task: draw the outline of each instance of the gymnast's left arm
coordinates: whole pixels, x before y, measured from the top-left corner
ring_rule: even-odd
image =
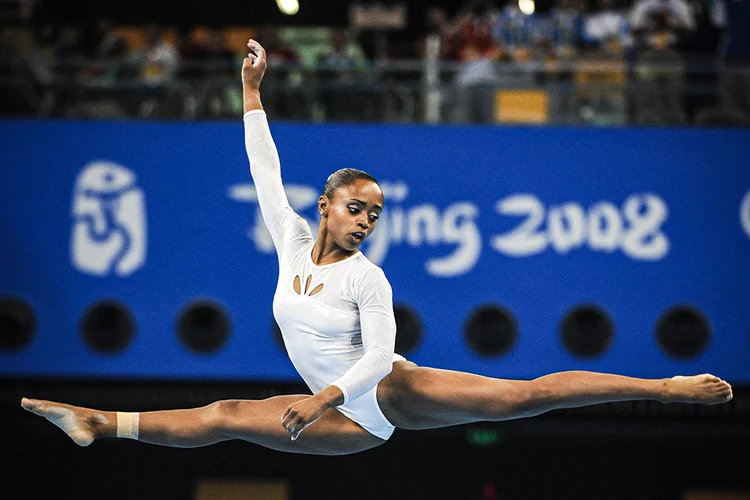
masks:
[[[311,397],[290,405],[282,416],[282,423],[294,441],[306,427],[318,420],[328,408],[338,406],[358,398],[373,388],[392,371],[395,346],[396,326],[392,302],[392,288],[381,268],[371,268],[361,277],[354,293],[359,308],[361,333],[364,355],[343,375],[326,388]]]
[[[381,268],[373,267],[362,276],[354,293],[359,309],[361,334],[364,354],[345,374],[332,384],[342,392],[343,400],[340,404],[344,404],[360,397],[374,387],[391,372],[395,347],[396,327],[392,301],[392,288]]]

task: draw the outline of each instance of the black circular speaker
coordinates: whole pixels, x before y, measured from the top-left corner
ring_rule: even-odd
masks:
[[[561,325],[561,334],[563,345],[573,354],[580,357],[594,357],[599,356],[606,352],[611,345],[613,337],[613,328],[612,323],[605,311],[594,305],[584,305],[572,309],[565,317]]]
[[[395,347],[396,352],[403,354],[408,354],[414,351],[420,343],[422,339],[422,323],[421,319],[415,310],[404,304],[396,304],[394,307],[395,320],[397,329]]]
[[[657,339],[660,346],[668,355],[677,358],[689,358],[697,356],[706,348],[710,339],[710,327],[706,318],[701,312],[691,306],[677,306],[666,311],[659,319],[656,330]]]
[[[0,350],[17,350],[23,347],[30,341],[34,334],[36,329],[36,319],[33,310],[29,304],[19,298],[11,297],[0,298]]]
[[[516,321],[510,312],[498,305],[485,305],[476,309],[467,320],[464,329],[465,340],[474,352],[483,356],[497,356],[507,353],[515,343],[517,331]]]
[[[215,303],[207,300],[199,300],[188,305],[179,316],[177,328],[180,341],[189,349],[198,353],[211,353],[219,349],[227,341],[230,330],[230,324],[228,316],[222,307]]]
[[[95,351],[111,354],[119,352],[129,345],[133,337],[135,324],[132,316],[126,306],[114,300],[103,300],[92,305],[85,311],[80,324],[80,330],[86,344]]]

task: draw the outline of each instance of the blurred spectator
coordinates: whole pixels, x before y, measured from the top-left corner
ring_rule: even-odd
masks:
[[[180,62],[175,74],[176,77],[182,80],[187,80],[192,83],[196,83],[200,82],[202,78],[210,75],[207,65],[210,58],[209,35],[207,28],[200,27],[192,30],[184,31],[180,33],[180,44],[177,51]]]
[[[330,72],[334,80],[341,82],[350,82],[357,78],[360,73],[366,68],[367,62],[362,47],[350,34],[347,30],[341,29],[335,31],[331,44],[321,52],[319,59],[319,64],[321,68]]]
[[[298,52],[295,47],[285,42],[280,36],[277,27],[271,26],[266,26],[261,29],[260,36],[266,50],[268,65],[271,70],[270,73],[276,83],[280,83],[284,86],[293,83],[293,81],[299,78],[299,66],[300,60]]]
[[[671,47],[669,32],[665,31],[656,32],[648,38],[648,48],[638,54],[635,66],[635,77],[638,82],[633,98],[636,124],[644,125],[683,125],[688,122],[682,100],[685,82],[685,72],[683,59],[679,53]]]
[[[31,68],[23,56],[22,52],[11,33],[0,30],[0,115],[7,116],[22,116],[32,114],[39,105],[41,88]]]
[[[532,60],[535,41],[539,33],[538,21],[534,13],[526,14],[520,10],[517,0],[506,0],[505,4],[497,14],[493,34],[498,41],[502,45],[503,51],[512,61],[523,62]]]
[[[139,75],[143,82],[149,85],[160,86],[172,80],[178,68],[180,60],[179,55],[174,45],[166,38],[164,29],[155,25],[150,25],[146,30],[146,37],[145,46],[135,54],[135,59],[139,69]]]
[[[119,84],[132,80],[135,75],[134,67],[131,63],[127,40],[110,26],[108,21],[98,23],[99,31],[93,49],[91,58],[87,62],[84,69],[85,85],[85,96],[66,110],[66,116],[72,118],[125,118],[130,117],[131,113],[128,109],[127,93]]]
[[[28,57],[29,66],[39,84],[46,85],[52,80],[54,72],[54,55],[55,47],[60,35],[60,31],[59,27],[49,24],[43,24],[32,29],[32,42]]]
[[[684,59],[678,51],[680,45],[695,28],[695,21],[689,6],[685,0],[637,0],[631,9],[630,19],[631,29],[637,42],[634,74],[637,84],[633,98],[636,123],[648,125],[686,124],[688,122],[683,97],[686,77]]]
[[[97,21],[95,30],[89,34],[89,43],[91,44],[90,59],[86,69],[87,77],[105,82],[114,83],[123,79],[134,76],[130,56],[130,49],[127,39],[114,27],[109,19],[104,18]]]
[[[86,57],[95,58],[110,50],[110,45],[125,43],[127,46],[127,41],[123,35],[116,29],[111,19],[105,16],[97,20],[93,25],[87,26],[82,35],[82,40]]]
[[[725,36],[721,46],[720,55],[722,63],[720,78],[720,99],[723,112],[729,114],[736,114],[738,119],[746,124],[750,124],[750,0],[717,0],[712,15],[716,25],[725,28]]]
[[[318,75],[323,85],[321,92],[321,98],[327,119],[342,120],[348,120],[361,118],[363,100],[359,99],[363,88],[358,88],[363,82],[367,61],[361,46],[347,30],[340,29],[335,32],[331,44],[321,52],[318,58]]]
[[[65,115],[68,109],[77,105],[86,97],[86,91],[81,84],[85,83],[83,78],[85,57],[82,39],[82,27],[74,25],[62,29],[53,50],[51,78],[51,87],[54,93],[54,102],[50,111],[53,116]]]
[[[608,125],[622,125],[627,123],[626,67],[625,62],[634,45],[629,30],[625,9],[618,7],[616,0],[596,0],[593,10],[584,14],[581,29],[582,48],[575,77],[577,85],[575,108],[576,113],[575,122]]]
[[[686,60],[686,82],[693,90],[685,96],[686,113],[691,121],[697,120],[699,111],[714,108],[719,105],[718,94],[718,80],[719,66],[716,56],[722,33],[722,29],[713,18],[712,14],[720,0],[689,0],[695,23],[695,27],[691,36],[682,42],[681,51]]]
[[[263,26],[260,31],[259,38],[266,51],[269,70],[264,77],[264,106],[266,103],[275,116],[284,119],[301,119],[309,115],[305,109],[301,86],[303,74],[299,53],[295,47],[283,40],[276,26]]]
[[[236,57],[228,44],[224,31],[216,27],[209,27],[195,30],[183,39],[183,43],[180,49],[180,68],[179,72],[182,77],[193,79],[206,79],[210,80],[214,77],[221,78],[236,73]]]
[[[580,34],[582,29],[583,17],[582,7],[577,0],[555,0],[555,4],[547,17],[546,26],[541,28],[547,30],[547,35],[550,40],[554,55],[558,60],[569,60],[578,54],[581,43],[581,38]]]
[[[266,49],[267,56],[269,67],[275,68],[275,72],[282,72],[282,74],[291,74],[295,68],[289,65],[293,66],[299,62],[299,56],[297,50],[291,45],[287,43],[280,37],[278,28],[274,26],[266,26],[261,29],[260,35]]]
[[[500,45],[493,35],[493,30],[497,26],[498,16],[491,2],[482,0],[478,1],[470,1],[459,15],[457,22],[455,41],[457,58],[460,64],[455,77],[457,93],[454,111],[454,117],[457,122],[488,123],[494,121],[495,109],[494,101],[498,78],[496,63],[504,57],[504,53]]]
[[[682,43],[682,48],[685,53],[689,53],[694,56],[709,56],[713,57],[717,52],[722,35],[722,27],[717,21],[715,14],[722,4],[722,0],[687,0],[695,25],[689,37]]]
[[[416,54],[421,58],[425,56],[427,37],[433,37],[437,40],[439,49],[438,56],[439,59],[451,59],[455,57],[455,42],[454,38],[456,30],[455,26],[449,20],[446,10],[441,7],[429,7],[426,11],[425,28],[417,42]]]
[[[56,77],[69,78],[75,78],[81,73],[85,59],[85,51],[82,36],[82,27],[75,25],[62,29],[59,39],[55,45],[53,61],[53,72]]]
[[[242,115],[242,104],[241,87],[236,80],[236,71],[239,66],[237,59],[245,54],[235,55],[228,44],[224,30],[217,27],[197,28],[183,38],[183,42],[180,48],[180,77],[187,79],[193,83],[193,88],[198,90],[196,102],[190,104],[196,107],[196,117],[210,119],[223,119]]]
[[[138,115],[142,117],[151,116],[170,116],[168,109],[174,102],[177,96],[172,84],[180,62],[179,54],[175,46],[166,38],[164,29],[159,26],[151,25],[146,28],[146,39],[144,47],[135,53],[134,60],[141,85],[138,99],[137,110]]]
[[[184,79],[192,82],[198,81],[209,73],[206,67],[206,63],[209,58],[209,36],[208,31],[204,28],[198,28],[181,34],[181,42],[178,49],[179,58],[181,62],[177,71],[177,75],[180,79]]]
[[[456,58],[455,42],[456,28],[450,21],[444,7],[430,7],[426,10],[424,30],[418,40],[415,48],[417,57],[426,61],[434,61],[430,65],[429,74],[420,75],[415,81],[422,79],[427,87],[420,100],[422,107],[421,115],[430,122],[437,122],[452,111],[449,106],[449,100],[445,98],[444,84],[450,81],[454,73],[451,64]]]
[[[616,0],[596,0],[595,9],[584,15],[581,36],[584,47],[590,48],[600,53],[610,55],[620,55],[632,48],[633,42],[629,29],[625,9],[617,7]]]
[[[557,114],[563,122],[570,122],[575,120],[576,97],[573,77],[574,73],[572,63],[580,52],[583,16],[582,7],[577,0],[555,0],[553,7],[548,13],[535,16],[534,34],[533,59],[543,63],[544,71],[540,72],[536,81],[540,84],[554,82],[556,93],[555,105]]]
[[[593,9],[588,13],[581,0],[550,0],[534,13],[533,2],[510,0],[466,0],[453,20],[444,2],[422,9],[424,20],[400,32],[388,31],[388,42],[368,60],[362,43],[368,34],[379,41],[376,30],[356,34],[343,30],[334,31],[324,51],[318,48],[328,29],[311,36],[275,26],[262,26],[256,37],[266,46],[270,70],[264,80],[264,104],[280,119],[381,120],[396,116],[406,120],[423,115],[413,104],[421,102],[443,120],[448,116],[462,122],[489,123],[495,120],[497,90],[507,87],[552,89],[549,107],[557,122],[580,121],[580,97],[567,101],[585,86],[590,95],[596,83],[600,92],[583,104],[592,109],[632,106],[634,124],[750,123],[750,0],[634,0],[628,11],[623,0],[589,0]],[[230,117],[242,111],[241,90],[235,74],[243,55],[230,50],[223,29],[199,28],[177,46],[158,26],[149,26],[145,48],[131,54],[128,33],[118,30],[106,16],[90,25],[56,27],[35,22],[34,39],[25,57],[30,90],[14,97],[27,110],[30,102],[39,116]],[[428,38],[434,41],[440,66],[429,86],[430,99],[425,99],[424,64],[389,64],[395,60],[425,57]],[[3,74],[19,70],[8,61],[17,55],[4,47]],[[285,42],[286,35],[297,40],[297,47]],[[190,107],[181,108],[183,97]]]
[[[688,3],[684,0],[635,0],[630,13],[630,21],[631,31],[640,47],[650,49],[657,45],[662,46],[666,41],[667,47],[677,47],[689,33],[695,29],[695,22]]]

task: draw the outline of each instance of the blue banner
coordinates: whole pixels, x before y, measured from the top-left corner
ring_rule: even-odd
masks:
[[[747,131],[315,125],[272,124],[289,198],[300,214],[317,224],[316,200],[328,175],[340,167],[357,167],[379,178],[386,194],[386,210],[364,252],[384,269],[393,286],[395,302],[409,305],[422,317],[423,341],[407,357],[419,364],[506,378],[531,378],[559,370],[582,369],[651,377],[710,372],[734,382],[750,382],[750,136]],[[17,350],[0,351],[0,375],[196,378],[256,380],[300,380],[273,338],[271,304],[277,276],[277,260],[258,210],[244,147],[242,123],[225,124],[3,122],[0,245],[0,296],[25,299],[36,314],[37,329],[28,344]],[[135,323],[135,335],[126,349],[109,355],[89,348],[81,334],[82,315],[93,304],[108,297],[128,306]],[[601,356],[583,359],[570,353],[561,342],[560,325],[566,314],[581,304],[595,304],[607,313],[615,330],[612,344]],[[177,337],[177,319],[189,304],[204,297],[224,307],[230,320],[230,334],[219,350],[202,354],[186,348]],[[514,346],[501,357],[480,357],[466,343],[463,327],[473,310],[486,304],[499,304],[513,315],[519,331]],[[657,343],[656,324],[668,309],[683,305],[699,310],[709,322],[710,338],[704,350],[690,358],[673,358]]]

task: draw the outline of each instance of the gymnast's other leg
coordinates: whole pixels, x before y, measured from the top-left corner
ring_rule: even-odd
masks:
[[[569,371],[551,374],[529,381],[503,380],[456,371],[419,367],[409,362],[394,362],[394,370],[379,386],[378,399],[386,416],[395,426],[407,429],[425,429],[485,421],[498,421],[537,416],[551,410],[630,400],[655,400],[665,403],[675,402],[713,404],[725,403],[732,398],[731,386],[719,378],[709,374],[686,377],[680,376],[663,379],[646,379],[583,371]]]
[[[308,454],[339,455],[355,453],[369,449],[385,442],[368,432],[334,408],[328,409],[321,418],[302,432],[297,440],[292,441],[281,423],[281,417],[288,405],[310,396],[298,395],[284,395],[261,400],[223,400],[198,408],[132,413],[119,413],[112,411],[103,411],[42,400],[22,399],[23,408],[50,421],[60,428],[80,446],[87,446],[97,439],[109,437],[129,437],[142,442],[164,446],[187,448],[205,446],[227,440],[238,439],[261,445],[279,451]]]

